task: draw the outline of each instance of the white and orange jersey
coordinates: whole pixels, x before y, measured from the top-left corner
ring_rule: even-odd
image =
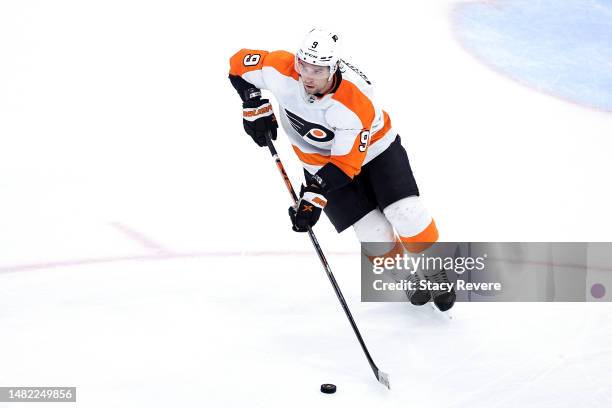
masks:
[[[372,85],[362,73],[342,60],[339,69],[341,78],[331,92],[320,98],[308,95],[305,91],[295,67],[295,55],[285,51],[269,51],[242,49],[230,58],[230,76],[238,77],[258,88],[271,91],[278,101],[280,110],[278,114],[280,121],[305,169],[314,175],[321,167],[330,162],[351,178],[360,173],[362,166],[384,151],[395,140],[396,132],[392,129],[389,115],[374,103]]]

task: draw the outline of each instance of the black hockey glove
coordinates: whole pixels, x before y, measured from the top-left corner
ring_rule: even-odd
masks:
[[[300,197],[297,204],[289,208],[289,215],[293,224],[292,229],[297,232],[307,232],[309,227],[313,227],[319,219],[322,210],[327,203],[322,190],[317,184],[310,184],[304,188],[303,184],[300,193]]]
[[[243,125],[246,132],[248,134],[252,137],[256,144],[261,147],[266,146],[266,134],[269,133],[272,140],[276,140],[278,127],[272,106],[268,99],[251,99],[243,103]]]

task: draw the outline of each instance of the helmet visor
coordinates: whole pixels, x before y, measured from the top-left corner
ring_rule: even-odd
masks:
[[[330,75],[330,66],[322,66],[310,64],[300,59],[301,58],[296,58],[296,70],[301,76],[314,79],[328,79]]]

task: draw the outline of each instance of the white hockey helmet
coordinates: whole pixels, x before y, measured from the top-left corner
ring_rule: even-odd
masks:
[[[338,36],[331,32],[324,30],[314,28],[305,37],[296,54],[296,69],[299,72],[297,65],[298,59],[310,64],[329,67],[330,73],[328,80],[331,80],[338,67],[339,55],[339,51]]]

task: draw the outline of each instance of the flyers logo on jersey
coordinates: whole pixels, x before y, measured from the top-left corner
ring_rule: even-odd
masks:
[[[324,131],[318,128],[313,128],[315,129],[311,129],[307,134],[316,139],[323,139],[328,135]]]
[[[321,143],[330,141],[335,137],[334,132],[318,124],[309,122],[286,109],[285,111],[292,127],[304,138],[310,139],[312,141]]]

